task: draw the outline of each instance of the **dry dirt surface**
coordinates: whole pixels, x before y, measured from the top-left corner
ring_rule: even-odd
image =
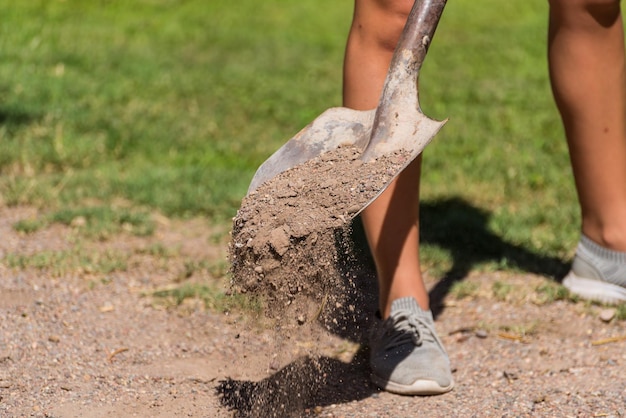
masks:
[[[36,216],[34,208],[0,208],[0,417],[230,417],[234,416],[399,417],[429,416],[434,417],[618,417],[626,415],[626,322],[612,318],[613,311],[580,302],[547,299],[536,288],[554,283],[548,278],[524,273],[472,272],[463,279],[474,291],[460,300],[449,290],[449,280],[426,276],[433,298],[437,329],[450,355],[457,387],[446,395],[431,397],[404,397],[381,392],[369,382],[364,339],[375,308],[375,284],[370,265],[356,257],[346,267],[344,273],[354,289],[343,303],[336,302],[334,312],[350,312],[337,321],[323,324],[331,331],[322,333],[317,316],[303,317],[286,309],[279,319],[251,318],[249,314],[225,313],[205,308],[198,300],[189,299],[179,306],[165,305],[151,292],[190,283],[222,283],[205,269],[182,275],[190,261],[226,262],[228,242],[214,240],[217,231],[204,220],[173,221],[160,218],[154,236],[141,238],[122,233],[105,241],[83,241],[76,227],[53,225],[29,235],[16,233],[14,222]],[[84,253],[117,252],[128,255],[126,269],[103,274],[87,269],[47,269],[34,266],[18,268],[15,262],[20,256],[35,257],[73,251],[79,245]],[[493,292],[494,283],[505,283],[507,292]],[[166,256],[153,248],[177,249]]]

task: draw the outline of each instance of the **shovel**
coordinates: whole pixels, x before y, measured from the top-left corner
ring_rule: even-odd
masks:
[[[376,197],[382,193],[397,175],[418,156],[447,121],[436,121],[427,117],[421,112],[418,95],[418,82],[419,72],[447,0],[416,0],[409,15],[404,29],[393,56],[383,89],[382,96],[376,109],[362,111],[341,107],[329,108],[287,142],[263,163],[255,173],[248,190],[248,194],[257,189],[260,185],[287,170],[341,146],[356,146],[361,152],[360,158],[364,162],[372,161],[382,156],[401,151],[409,154],[405,164],[400,167],[374,198],[367,202],[361,210],[368,206]]]

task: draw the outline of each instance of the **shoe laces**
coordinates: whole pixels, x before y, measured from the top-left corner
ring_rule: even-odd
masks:
[[[433,335],[435,335],[429,324],[417,315],[410,312],[399,312],[387,319],[385,329],[385,334],[387,334],[385,348],[390,349],[410,343],[420,347],[424,341],[434,341]]]

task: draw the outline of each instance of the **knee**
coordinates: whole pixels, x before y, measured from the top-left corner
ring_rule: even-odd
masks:
[[[590,17],[604,26],[609,26],[616,22],[621,13],[620,0],[548,0],[550,5],[551,15],[559,17],[565,20],[574,20],[579,17]]]
[[[356,0],[353,24],[353,29],[359,32],[368,41],[376,43],[378,47],[388,50],[393,51],[398,41],[403,29],[408,15],[413,5],[414,0]]]

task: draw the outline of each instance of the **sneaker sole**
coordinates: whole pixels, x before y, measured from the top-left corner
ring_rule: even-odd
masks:
[[[616,285],[598,280],[581,277],[570,271],[563,281],[563,285],[572,293],[582,298],[596,301],[608,304],[620,304],[626,302],[626,288]]]
[[[434,381],[426,380],[418,380],[410,385],[405,385],[393,382],[379,377],[374,374],[371,374],[371,380],[382,389],[389,392],[402,395],[436,395],[446,393],[453,389],[455,383],[451,381],[450,385],[443,387]]]

